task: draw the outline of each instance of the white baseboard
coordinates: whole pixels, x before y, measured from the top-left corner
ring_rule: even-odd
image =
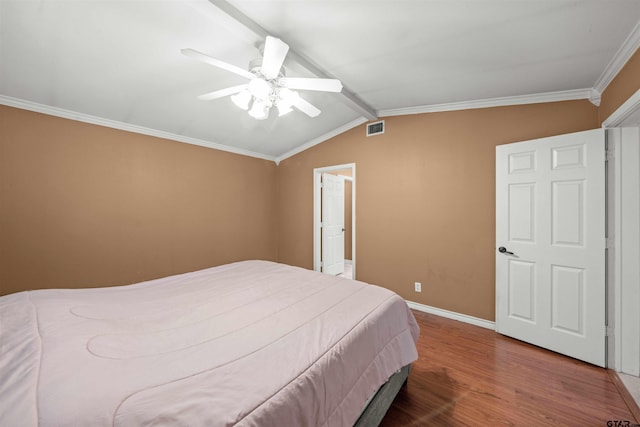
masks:
[[[353,264],[353,261],[352,260],[348,260],[346,259],[344,260],[345,264]]]
[[[407,304],[410,308],[420,311],[463,322],[489,329],[495,330],[495,322],[467,315],[446,310],[422,304],[406,300]]]

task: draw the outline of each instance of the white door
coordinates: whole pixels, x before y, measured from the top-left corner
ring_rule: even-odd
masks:
[[[605,165],[604,129],[588,131],[505,145],[496,147],[496,328],[498,332],[600,366],[605,366]]]
[[[344,181],[341,177],[323,172],[322,177],[322,247],[322,272],[328,274],[337,275],[344,272],[344,197]]]

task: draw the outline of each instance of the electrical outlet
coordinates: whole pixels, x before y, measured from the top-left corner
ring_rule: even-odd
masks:
[[[415,282],[415,292],[421,292],[421,283],[419,282]]]

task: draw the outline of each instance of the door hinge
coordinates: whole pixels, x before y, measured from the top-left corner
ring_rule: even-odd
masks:
[[[610,147],[608,147],[605,151],[605,161],[613,161],[615,158],[615,153],[612,146]]]
[[[613,249],[615,244],[615,242],[613,238],[605,238],[605,248],[608,249]]]
[[[320,222],[320,228],[323,228],[323,222]]]

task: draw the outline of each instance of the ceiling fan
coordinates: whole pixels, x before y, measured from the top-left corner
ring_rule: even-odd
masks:
[[[295,107],[309,116],[314,117],[318,116],[321,112],[318,108],[302,98],[295,90],[307,90],[333,92],[340,92],[342,88],[342,83],[338,79],[318,78],[304,78],[286,77],[283,65],[286,56],[289,50],[289,46],[278,38],[267,35],[263,51],[263,58],[251,61],[247,70],[214,58],[192,49],[182,49],[181,52],[185,55],[249,79],[248,83],[214,91],[198,96],[202,100],[212,100],[231,95],[231,99],[236,105],[244,110],[248,110],[249,115],[259,120],[267,119],[271,107],[277,107],[280,116],[288,113]]]

